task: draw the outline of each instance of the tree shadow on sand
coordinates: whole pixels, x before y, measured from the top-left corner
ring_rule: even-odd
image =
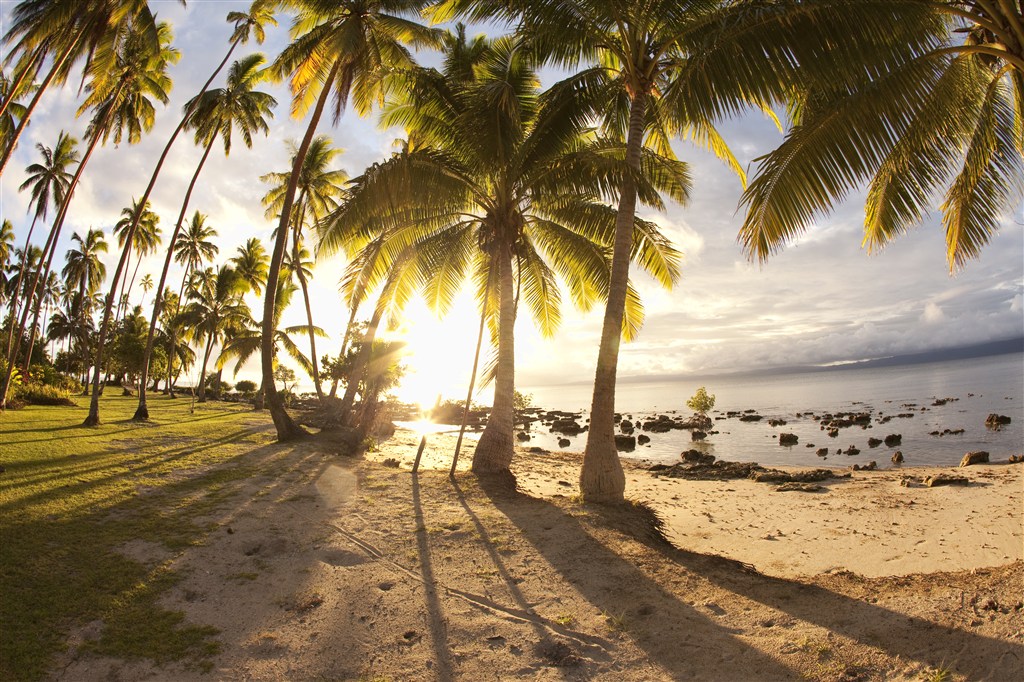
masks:
[[[524,537],[574,587],[602,612],[625,615],[630,637],[657,663],[685,679],[699,671],[715,670],[718,679],[745,679],[750,670],[758,670],[758,680],[791,679],[799,674],[741,641],[736,631],[718,624],[657,583],[634,562],[621,556],[591,534],[578,519],[556,504],[482,481],[482,486],[496,508],[518,527]],[[813,584],[766,576],[735,560],[681,550],[669,544],[660,533],[660,522],[649,508],[629,504],[617,507],[585,506],[586,513],[600,517],[600,524],[623,532],[660,554],[666,560],[723,589],[894,656],[931,667],[943,667],[956,660],[956,670],[971,679],[1018,679],[1024,659],[1024,647],[893,611]],[[670,629],[645,630],[643,619],[654,611]]]

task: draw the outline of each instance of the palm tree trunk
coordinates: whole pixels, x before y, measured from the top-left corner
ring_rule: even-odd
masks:
[[[43,94],[74,49],[81,37],[81,35],[69,45],[60,58],[55,60],[53,65],[43,82],[41,83],[7,146],[0,158],[0,177],[11,158],[20,138]]]
[[[262,325],[261,352],[261,369],[267,404],[274,422],[279,442],[287,441],[307,434],[287,413],[283,401],[277,391],[273,379],[275,308],[278,283],[288,235],[288,227],[301,169],[341,63],[338,59],[325,81],[301,144],[295,155],[294,163],[285,195],[274,249],[268,271]]]
[[[385,293],[383,292],[367,327],[360,350],[347,385],[340,409],[340,413],[344,424],[351,424],[350,414],[358,388],[366,373],[369,364],[372,347],[383,312],[383,300]]]
[[[296,262],[296,274],[299,280],[303,296],[309,330],[308,331],[311,353],[312,378],[318,399],[322,404],[324,397],[320,379],[312,316],[307,282],[301,266],[301,262]],[[299,261],[300,228],[303,212],[299,211],[299,219],[293,232],[293,247],[296,259]],[[299,205],[303,206],[301,200]]]
[[[191,195],[196,184],[200,173],[213,147],[216,138],[212,137],[207,146],[187,189],[177,221],[169,243],[167,253],[157,288],[158,294],[154,301],[147,338],[146,347],[142,363],[140,380],[139,401],[133,420],[138,421],[148,420],[149,416],[145,387],[147,382],[149,366],[154,346],[156,324],[162,309],[162,296],[158,293],[163,291],[168,273],[173,257],[175,245],[180,233]]]
[[[350,316],[346,327],[342,345],[338,357],[339,362],[344,358],[351,335],[351,332],[360,302],[358,299],[352,302]],[[336,375],[332,381],[329,397],[333,398],[336,397],[339,379]]]
[[[95,127],[95,132],[69,186],[43,249],[43,258],[46,262],[45,269],[39,268],[35,274],[32,285],[25,299],[31,301],[40,280],[40,274],[44,279],[48,278],[58,239],[74,192],[85,168],[101,137],[100,132],[106,125],[112,110],[108,110],[107,114],[99,126]],[[0,385],[0,410],[5,408],[13,367],[13,356],[17,351],[9,346],[7,357],[7,370]],[[16,337],[20,343],[27,321],[27,306],[25,307]]]
[[[482,346],[482,342],[486,319],[486,296],[482,307],[481,318],[478,335],[471,376],[458,437],[453,457],[453,461],[450,471],[450,477],[454,477],[457,468],[463,437],[468,421],[468,417],[471,405],[480,354]]]
[[[623,183],[616,219],[609,292],[603,324],[597,364],[588,435],[580,477],[580,487],[583,498],[591,502],[621,502],[624,498],[625,478],[614,439],[614,413],[617,364],[627,292],[629,265],[636,205],[636,186],[628,175]],[[635,170],[640,167],[646,105],[646,95],[640,93],[632,99],[626,154],[627,164]]]
[[[209,358],[211,354],[214,341],[214,335],[211,333],[209,337],[202,365],[199,384],[198,402],[202,403],[206,403],[206,370]]]
[[[38,330],[39,319],[42,308],[42,290],[40,293],[40,300],[34,307],[34,311],[32,324],[30,328],[29,341],[23,363],[22,370],[23,375],[27,377],[31,363],[31,359],[33,354],[34,346]]]
[[[46,44],[44,40],[36,49],[27,64],[18,73],[15,81],[11,83],[8,93],[0,106],[0,116],[4,115],[17,96],[20,89],[26,78],[34,78],[38,70],[41,60],[41,56]]]
[[[9,331],[7,353],[9,354],[12,341],[13,341],[14,322],[18,317],[18,303],[21,292],[22,283],[27,263],[29,250],[31,243],[31,239],[38,216],[37,214],[30,225],[30,229],[26,238],[19,266],[19,270],[10,304],[9,310],[11,322],[11,327]]]
[[[499,304],[498,354],[495,378],[495,385],[493,405],[484,431],[475,450],[471,470],[478,474],[508,474],[514,451],[513,427],[514,423],[514,329],[515,317],[512,264],[510,248],[507,243],[501,243],[494,262],[498,269]]]

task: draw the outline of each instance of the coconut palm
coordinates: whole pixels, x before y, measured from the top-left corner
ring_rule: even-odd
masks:
[[[205,144],[204,153],[188,186],[171,240],[172,245],[167,254],[159,285],[162,289],[170,266],[173,246],[179,234],[193,190],[207,158],[218,138],[223,142],[225,155],[230,154],[233,130],[237,129],[246,147],[251,149],[254,133],[270,131],[266,119],[271,117],[276,101],[271,95],[253,89],[265,77],[261,67],[265,61],[263,56],[257,53],[232,63],[225,88],[207,90],[186,105],[186,111],[193,111],[188,125],[195,130],[195,142]],[[156,299],[150,321],[142,372],[140,378],[139,404],[133,420],[149,419],[144,388],[148,377],[148,361],[153,349],[153,340],[161,302]]]
[[[261,240],[257,238],[250,238],[245,244],[237,248],[236,255],[231,258],[230,262],[251,291],[259,297],[266,282],[269,263],[269,256],[266,251]]]
[[[349,178],[343,170],[328,170],[334,158],[341,153],[340,149],[333,148],[328,136],[317,136],[311,143],[301,166],[297,188],[298,196],[291,221],[292,237],[291,253],[303,250],[305,224],[315,225],[320,218],[336,208],[344,195],[343,185]],[[273,187],[263,198],[264,205],[268,207],[266,213],[267,218],[278,217],[288,185],[290,173],[271,173],[261,177],[261,181],[274,183]],[[303,296],[308,326],[312,330],[314,325],[309,297],[307,272],[302,268],[293,270],[298,278]],[[319,399],[324,399],[317,358],[315,336],[311,331],[309,336],[314,387]]]
[[[90,84],[88,96],[84,105],[111,112],[114,142],[118,143],[126,133],[130,143],[141,139],[142,133],[151,129],[156,118],[152,98],[166,104],[171,82],[165,71],[178,59],[179,53],[168,46],[172,38],[169,25],[161,23],[158,27],[159,41],[155,44],[140,39],[135,33],[127,31],[118,47],[112,74],[108,73],[105,79]],[[134,228],[129,228],[125,233],[125,245],[111,279],[111,287],[106,299],[97,339],[93,381],[94,387],[89,414],[83,423],[85,427],[99,424],[99,397],[98,392],[105,340],[122,274],[134,240]]]
[[[114,226],[113,230],[118,239],[119,247],[127,250],[129,255],[125,263],[126,270],[130,261],[130,254],[134,251],[137,255],[137,263],[131,279],[122,282],[122,289],[121,300],[126,300],[130,293],[142,258],[156,251],[161,242],[160,235],[159,216],[150,209],[150,202],[145,202],[133,201],[132,206],[124,208],[121,213],[122,217]],[[131,246],[126,249],[127,236],[134,224],[135,228]]]
[[[14,241],[15,237],[13,225],[9,219],[3,219],[0,223],[0,307],[4,306],[10,294],[8,287],[13,285],[8,276],[8,266],[14,247]],[[9,311],[13,322],[14,316],[13,311]],[[14,297],[11,297],[13,307]]]
[[[75,149],[78,141],[61,131],[54,150],[37,143],[37,148],[43,156],[43,162],[32,164],[25,169],[29,176],[18,190],[31,189],[30,212],[34,207],[33,217],[22,254],[27,254],[36,223],[40,218],[45,219],[52,204],[62,205],[67,198],[72,175],[66,170],[78,161],[78,155]],[[12,323],[9,330],[5,357],[11,356],[19,297],[13,297],[10,310]],[[21,291],[23,284],[22,279],[26,271],[23,263],[14,286],[16,291]]]
[[[10,47],[8,61],[17,61],[11,95],[18,95],[40,70],[44,61],[49,58],[52,66],[37,87],[36,91],[0,159],[0,175],[6,166],[21,135],[41,97],[51,84],[65,83],[77,61],[84,60],[83,74],[94,80],[99,74],[110,78],[112,84],[118,79],[118,59],[125,32],[130,32],[154,48],[159,42],[160,29],[148,5],[148,0],[93,0],[84,4],[75,0],[24,0],[17,4],[11,13],[10,27],[4,35],[4,40]]]
[[[283,349],[306,373],[312,376],[312,365],[309,358],[302,353],[292,336],[298,334],[313,334],[325,338],[326,332],[317,326],[311,328],[307,325],[296,325],[283,328],[279,327],[281,316],[288,306],[298,287],[286,277],[279,281],[279,292],[275,299],[278,307],[273,338],[275,357],[278,351]],[[233,372],[235,376],[247,360],[260,351],[262,344],[262,331],[258,321],[250,320],[243,329],[236,332],[229,341],[225,342],[216,365],[221,369],[230,360],[236,360]]]
[[[863,245],[874,252],[921,221],[938,195],[951,272],[977,256],[1006,218],[1019,206],[1024,186],[1024,17],[1018,3],[959,1],[925,3],[896,0],[881,11],[860,0],[853,0],[851,9],[858,15],[866,11],[895,15],[899,24],[913,26],[932,41],[917,46],[909,59],[884,61],[872,80],[834,81],[806,93],[783,144],[760,160],[757,172],[741,201],[747,212],[739,236],[748,255],[762,261],[804,232],[815,218],[867,182]],[[873,65],[879,58],[869,52],[858,60]]]
[[[480,473],[508,472],[513,452],[514,324],[520,295],[544,335],[553,335],[560,321],[559,277],[565,282],[574,302],[583,310],[608,293],[608,252],[614,232],[615,211],[600,201],[634,175],[622,164],[622,144],[588,137],[579,90],[561,85],[540,94],[533,60],[518,39],[497,39],[484,50],[470,50],[461,32],[451,38],[444,73],[420,68],[400,90],[411,94],[386,104],[382,125],[406,125],[415,144],[353,182],[350,200],[326,221],[321,248],[332,248],[364,230],[374,214],[391,227],[388,250],[396,253],[402,244],[414,245],[429,305],[443,312],[468,276],[476,281],[484,312],[490,318],[497,346],[494,406],[474,455],[473,470]],[[665,285],[671,285],[678,273],[678,255],[650,223],[634,219],[629,237],[637,262]],[[641,166],[656,183],[637,179],[642,195],[658,205],[658,188],[681,200],[687,193],[688,179],[684,164],[648,153]],[[639,324],[641,307],[633,291],[628,325],[633,332]]]
[[[329,98],[334,95],[334,117],[337,122],[351,98],[359,114],[367,114],[378,93],[384,70],[412,66],[413,60],[405,44],[435,45],[437,33],[408,17],[425,6],[427,0],[301,0],[292,30],[293,40],[281,53],[272,67],[277,77],[291,76],[292,115],[303,116],[312,108],[306,130],[297,150],[280,210],[280,220],[270,263],[263,310],[261,367],[266,398],[280,441],[301,435],[303,431],[288,415],[274,385],[272,331],[274,327],[275,300],[301,168]]]
[[[147,273],[140,281],[140,286],[143,290],[143,294],[142,298],[140,302],[140,306],[144,304],[144,300],[146,295],[153,289],[155,285],[151,274]]]
[[[6,73],[0,73],[0,96],[4,103],[3,111],[0,115],[0,151],[6,151],[18,127],[18,122],[25,117],[27,108],[19,102],[14,100],[23,93],[15,92],[15,86],[9,79]]]
[[[214,273],[200,281],[200,285],[189,292],[189,303],[184,312],[183,317],[185,324],[192,328],[197,339],[206,343],[199,380],[199,402],[206,402],[205,387],[206,370],[213,348],[223,337],[227,329],[233,325],[241,325],[252,316],[242,297],[246,287],[235,270],[225,264]]]
[[[71,238],[73,247],[67,251],[65,258],[66,263],[62,271],[66,286],[68,290],[77,292],[84,299],[97,291],[106,277],[106,266],[101,259],[100,253],[107,253],[108,247],[104,234],[101,230],[89,229],[84,237],[75,232]]]

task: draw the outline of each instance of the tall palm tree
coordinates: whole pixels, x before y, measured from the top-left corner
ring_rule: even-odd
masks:
[[[979,254],[1000,226],[1020,205],[1024,184],[1024,15],[1019,3],[960,1],[926,3],[898,0],[881,9],[861,0],[850,0],[850,10],[858,17],[866,12],[894,16],[899,25],[916,27],[924,39],[902,60],[869,52],[849,61],[879,74],[871,79],[834,79],[805,93],[783,144],[760,160],[757,172],[741,201],[747,212],[739,235],[748,256],[763,261],[806,230],[818,214],[826,213],[855,189],[867,182],[863,245],[876,251],[920,222],[941,192],[940,208],[951,273]]]
[[[145,296],[154,288],[155,284],[151,274],[146,273],[140,281],[140,286],[144,292],[140,302],[140,306],[144,305]]]
[[[23,255],[28,253],[28,248],[37,221],[41,218],[45,220],[51,205],[62,205],[66,199],[72,176],[68,168],[78,162],[78,155],[75,149],[78,141],[62,131],[53,150],[38,143],[37,148],[43,156],[43,162],[32,164],[25,169],[29,176],[19,188],[20,192],[31,188],[30,211],[34,210],[33,219],[25,241],[25,247],[22,251]],[[10,356],[14,335],[15,326],[13,321],[17,316],[17,296],[12,301],[11,311],[12,321],[7,342],[6,354]],[[25,268],[22,263],[14,290],[21,290]]]
[[[170,266],[173,246],[179,235],[192,193],[207,158],[218,138],[223,142],[225,155],[230,154],[233,130],[237,129],[246,147],[251,148],[254,134],[258,132],[268,133],[267,118],[271,117],[276,101],[271,95],[253,89],[266,77],[261,68],[265,60],[263,55],[256,53],[234,62],[230,69],[225,87],[206,91],[185,106],[192,111],[189,126],[195,129],[196,144],[205,144],[204,153],[193,175],[184,198],[161,275],[160,286],[162,290]],[[146,345],[142,370],[140,374],[139,404],[133,419],[138,420],[149,419],[145,388],[148,377],[148,364],[154,345],[154,337],[161,301],[155,299]]]
[[[16,92],[16,85],[10,81],[6,73],[0,73],[0,95],[5,105],[0,116],[0,150],[6,150],[9,146],[18,127],[18,122],[25,117],[27,108],[15,99],[23,93]]]
[[[22,91],[26,80],[30,82],[47,58],[51,59],[51,67],[37,89],[0,159],[0,175],[6,166],[23,131],[43,94],[51,84],[65,83],[77,61],[84,60],[83,74],[95,79],[98,73],[116,77],[119,46],[127,30],[154,46],[158,43],[160,30],[146,0],[93,0],[84,4],[75,0],[23,0],[12,10],[10,27],[3,38],[10,47],[8,60],[17,60],[16,75],[11,94]]]
[[[382,125],[406,124],[414,147],[396,155],[353,183],[351,199],[328,220],[321,246],[330,247],[359,232],[372,214],[392,223],[391,252],[405,244],[414,245],[429,304],[443,312],[469,275],[476,282],[497,343],[494,406],[474,455],[473,470],[479,473],[507,473],[513,455],[514,327],[518,300],[528,307],[542,333],[552,335],[560,322],[559,278],[565,281],[574,302],[584,310],[609,291],[608,251],[614,232],[615,211],[600,201],[632,175],[621,161],[622,146],[609,140],[587,139],[587,122],[577,88],[560,85],[540,94],[534,61],[518,39],[497,39],[484,50],[469,50],[462,32],[452,38],[444,74],[428,68],[413,73],[409,87],[395,88],[412,94],[386,105]],[[671,285],[678,273],[678,255],[651,223],[634,219],[629,237],[638,263],[665,285]],[[684,164],[648,153],[642,166],[657,183],[638,181],[644,196],[657,203],[657,189],[665,189],[678,199],[685,198],[689,181]],[[634,292],[629,323],[638,327],[640,306]],[[471,53],[474,64],[463,61]]]
[[[4,306],[9,296],[8,287],[13,284],[8,277],[8,268],[14,245],[15,238],[13,225],[10,220],[5,218],[0,223],[0,307]],[[11,311],[12,327],[15,315]],[[13,306],[13,297],[11,297]]]
[[[274,326],[275,300],[301,168],[328,100],[334,93],[334,118],[337,123],[351,96],[359,114],[366,114],[379,94],[379,86],[384,70],[412,66],[413,60],[405,44],[436,45],[437,32],[421,25],[409,17],[427,4],[425,0],[301,0],[292,30],[293,41],[283,50],[272,67],[277,77],[290,76],[293,116],[303,116],[312,108],[306,130],[297,150],[280,211],[280,218],[269,270],[263,310],[261,366],[266,400],[280,441],[303,435],[303,431],[288,415],[274,385],[272,331]]]
[[[155,110],[151,98],[166,104],[171,83],[166,71],[181,55],[169,46],[172,37],[169,25],[161,23],[158,27],[159,40],[157,45],[137,39],[134,33],[127,32],[117,51],[113,74],[106,74],[106,79],[97,81],[85,103],[92,101],[100,108],[114,111],[114,143],[120,142],[123,132],[127,132],[129,141],[139,141],[143,132],[151,129],[155,119]],[[82,426],[99,425],[99,387],[105,341],[119,284],[134,240],[134,227],[125,232],[125,245],[111,279],[111,288],[106,298],[96,344],[93,383],[94,387],[89,413]]]
[[[126,270],[130,261],[130,253],[134,251],[137,255],[137,263],[131,279],[125,279],[122,284],[120,300],[125,300],[130,294],[139,265],[144,257],[156,251],[161,242],[160,235],[159,216],[151,210],[149,202],[133,201],[132,206],[124,208],[121,213],[122,217],[114,226],[113,230],[118,239],[119,247],[128,251],[129,255],[125,265]],[[136,225],[131,246],[127,248],[128,234],[132,225]],[[116,316],[120,315],[120,304]]]
[[[86,87],[87,95],[78,112],[94,111],[85,135],[89,142],[60,207],[43,248],[45,267],[41,273],[44,278],[50,271],[58,241],[74,192],[93,153],[100,142],[105,143],[113,132],[115,145],[119,143],[126,131],[130,145],[139,142],[143,129],[148,130],[153,124],[153,109],[146,96],[152,96],[165,102],[170,82],[164,73],[168,64],[177,60],[180,54],[167,46],[171,39],[170,27],[163,22],[155,27],[155,37],[151,35],[146,22],[128,22],[118,29],[110,62],[105,56],[102,61],[92,63],[88,73],[93,77]],[[0,387],[0,407],[6,404],[6,397],[10,386],[11,368],[9,364]],[[27,315],[22,313],[18,336],[24,331]],[[37,275],[30,288],[33,293],[39,280]],[[117,271],[115,283],[121,278]]]
[[[66,287],[70,290],[75,291],[84,298],[96,292],[106,278],[106,266],[99,255],[108,251],[108,245],[102,230],[89,229],[83,237],[76,232],[70,237],[74,247],[68,250],[65,257],[66,263],[62,271]]]
[[[292,242],[290,253],[295,253],[303,250],[305,224],[315,225],[320,218],[336,208],[344,195],[343,185],[349,178],[343,170],[328,170],[334,158],[342,151],[333,147],[328,136],[317,136],[311,143],[301,167],[297,187],[298,195],[291,224],[292,230]],[[307,274],[302,267],[294,270],[301,287],[310,332],[309,339],[313,382],[318,398],[324,399],[318,364],[313,321],[308,289]],[[268,207],[265,215],[269,218],[278,217],[290,177],[290,173],[272,173],[260,177],[263,182],[276,183],[264,197],[262,202]]]
[[[205,341],[206,347],[203,357],[199,382],[199,402],[206,402],[205,387],[206,369],[214,346],[219,343],[228,327],[234,325],[240,325],[251,316],[249,309],[242,298],[245,288],[236,271],[226,265],[189,292],[190,303],[184,312],[185,323],[193,328],[197,339]]]
[[[249,238],[244,245],[238,247],[235,255],[229,261],[252,292],[259,296],[265,286],[269,264],[269,256],[266,251],[261,240],[257,238]]]

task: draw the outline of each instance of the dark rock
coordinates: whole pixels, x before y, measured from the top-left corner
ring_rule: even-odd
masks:
[[[664,471],[671,468],[672,465],[662,464],[654,464],[649,467],[647,471],[654,472],[659,472]]]
[[[538,454],[545,454],[548,452],[544,448],[537,446],[533,446],[528,449],[528,452]]]
[[[712,420],[705,415],[696,414],[679,423],[677,427],[684,429],[695,429],[707,431],[712,425]]]
[[[891,460],[895,464],[900,464],[904,462],[904,457],[901,451],[897,450],[892,456]]]
[[[851,456],[857,455],[860,454],[860,450],[854,446],[850,446],[845,452],[846,455]]]
[[[1008,462],[1012,464],[1013,463],[1020,463],[1024,462],[1024,454],[1020,454],[1018,455],[1012,455],[1008,458]]]
[[[812,483],[837,478],[849,477],[849,474],[838,474],[830,469],[817,469],[793,472],[759,468],[759,471],[753,471],[748,477],[757,482],[782,483],[794,482],[801,483]]]
[[[818,456],[823,456],[821,457],[827,456],[828,452],[828,448],[820,448],[818,449],[817,449],[815,454]]]
[[[697,430],[693,430],[691,433],[691,441],[702,441],[707,437],[707,433],[703,431]]]
[[[763,416],[755,414],[745,414],[741,416],[740,415],[739,420],[745,422],[754,422],[762,420]]]
[[[873,460],[862,466],[855,464],[851,467],[853,471],[872,471],[877,469],[877,462]]]
[[[520,442],[525,442],[530,440],[530,434],[523,431],[521,431],[516,434],[516,439]]]
[[[889,434],[884,439],[884,443],[887,447],[891,447],[901,445],[902,438],[901,434]]]
[[[824,488],[826,487],[813,483],[787,482],[776,488],[776,492],[796,491],[805,492],[818,492],[826,489]]]
[[[870,437],[867,442],[869,448],[873,448],[877,447],[884,442],[880,439]]]
[[[948,474],[944,474],[940,473],[930,477],[926,478],[924,482],[927,487],[934,487],[944,485],[959,485],[966,486],[970,484],[969,480],[966,477]]]
[[[991,427],[1005,425],[1011,423],[1011,418],[1008,416],[992,413],[986,418],[985,425]]]
[[[640,434],[637,438],[637,444],[642,445],[649,443],[651,439],[648,435]]]
[[[794,434],[790,433],[779,433],[779,445],[794,445],[798,443],[798,436]]]
[[[703,453],[695,449],[692,449],[681,453],[681,459],[687,463],[712,464],[715,460],[715,456]]]
[[[769,425],[773,427],[781,426],[787,424],[787,421],[782,419],[773,418],[768,421]]]
[[[566,447],[570,446],[571,442],[569,439],[565,438],[560,438],[558,441],[558,445],[563,448]]]
[[[616,449],[619,451],[624,451],[629,452],[635,450],[636,446],[636,438],[632,436],[620,435],[616,435],[615,438]]]
[[[960,467],[964,467],[977,464],[989,462],[989,453],[986,451],[973,451],[965,454],[962,459],[959,465]]]
[[[575,435],[580,433],[584,430],[574,419],[558,419],[551,424],[550,431],[554,432],[563,433],[567,435]]]
[[[619,426],[621,432],[625,435],[629,435],[633,434],[634,430],[634,426],[632,422],[628,420],[621,421]]]

